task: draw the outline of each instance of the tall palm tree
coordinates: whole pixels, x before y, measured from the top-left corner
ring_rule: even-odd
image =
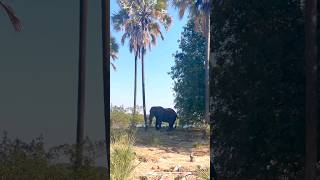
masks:
[[[108,42],[113,42],[112,38],[110,41],[110,25],[108,21],[109,19],[110,14],[109,13],[110,5],[108,0],[101,0],[102,14],[102,23],[101,21],[102,27],[102,33],[103,63],[103,81],[104,103],[104,110],[105,126],[105,130],[106,152],[106,179],[109,180],[110,178],[110,144],[109,140],[110,134],[110,110],[109,112],[110,106],[110,87],[109,89],[110,81],[110,57],[108,54],[110,51],[111,58],[113,53],[111,51],[115,52],[112,47],[114,46],[108,46]]]
[[[144,56],[146,52],[146,47],[150,47],[148,48],[151,49],[151,45],[156,45],[157,41],[157,37],[159,36],[163,39],[162,33],[160,29],[160,24],[162,24],[167,31],[172,22],[172,18],[168,14],[166,10],[167,6],[166,0],[130,0],[119,0],[118,3],[121,9],[118,14],[114,15],[114,19],[115,29],[121,29],[121,26],[125,31],[125,32],[122,38],[122,43],[127,38],[129,38],[129,44],[130,50],[134,50],[136,61],[138,57],[141,57],[142,67],[142,84],[143,106],[143,110],[146,130],[147,128],[146,108],[145,103],[145,90],[144,67]],[[136,77],[136,71],[135,72],[135,79]],[[134,68],[136,69],[136,63]],[[117,18],[122,17],[124,18]]]
[[[316,180],[316,173],[317,151],[317,74],[317,13],[317,0],[306,0],[305,12],[306,16],[305,31],[305,43],[306,45],[305,50],[306,72],[306,150],[305,173],[305,180]]]
[[[110,39],[110,57],[115,61],[118,57],[118,56],[117,53],[118,55],[119,46],[116,42],[115,38],[111,36]],[[111,62],[110,63],[114,70],[116,70],[116,69],[115,65]],[[104,51],[105,51],[109,52],[105,49]],[[106,53],[103,55],[107,55]]]
[[[0,2],[0,8],[4,9],[4,10],[7,14],[8,15],[11,22],[13,26],[16,31],[21,31],[21,23],[19,19],[16,15],[13,9],[7,4],[1,1]]]
[[[135,59],[134,80],[134,100],[133,113],[133,117],[135,117],[136,111],[136,99],[137,79],[137,60],[138,60],[141,43],[141,37],[142,39],[141,33],[141,29],[134,19],[129,17],[129,11],[130,10],[125,7],[123,7],[122,8],[123,3],[122,1],[118,1],[119,6],[122,7],[120,11],[115,14],[113,14],[112,19],[113,25],[115,30],[118,31],[124,31],[124,33],[121,39],[121,44],[124,45],[126,39],[129,39],[129,49],[131,53],[134,53]]]
[[[78,83],[78,96],[77,123],[77,127],[76,142],[77,146],[76,151],[76,156],[75,167],[77,171],[80,165],[82,165],[83,145],[84,139],[84,123],[85,101],[85,81],[86,67],[85,69],[86,63],[85,61],[86,57],[86,46],[87,24],[88,4],[88,0],[80,0],[80,21],[79,26],[80,30],[79,39],[79,56]]]

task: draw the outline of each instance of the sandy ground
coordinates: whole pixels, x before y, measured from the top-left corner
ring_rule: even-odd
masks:
[[[134,148],[137,157],[136,162],[138,165],[135,171],[132,179],[166,179],[170,180],[181,179],[191,179],[189,180],[197,179],[196,171],[198,167],[204,168],[209,167],[210,162],[209,151],[209,138],[202,139],[202,134],[200,131],[192,130],[187,131],[183,130],[176,130],[172,132],[168,132],[164,129],[157,131],[152,128],[146,132],[143,130],[138,130],[136,141]]]

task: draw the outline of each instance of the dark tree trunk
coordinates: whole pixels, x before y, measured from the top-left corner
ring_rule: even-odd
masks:
[[[110,136],[110,110],[109,112],[110,106],[110,87],[109,89],[110,81],[110,34],[109,29],[110,31],[109,16],[109,3],[107,0],[103,0],[101,1],[102,9],[102,35],[103,57],[103,82],[104,104],[104,110],[105,126],[105,130],[106,152],[106,179],[109,180],[110,178],[110,142],[109,138]]]
[[[143,46],[142,50],[142,54],[141,58],[142,56],[141,62],[142,60],[142,88],[143,104],[143,111],[144,115],[145,127],[145,131],[146,131],[148,127],[147,123],[146,112],[145,97],[145,85],[144,70],[144,53],[145,49]]]
[[[317,0],[306,0],[306,4],[305,34],[306,32],[305,38],[306,47],[305,45],[306,75],[306,146],[305,175],[305,180],[316,180],[316,173],[317,151],[317,32]]]
[[[77,128],[76,141],[77,145],[76,152],[76,159],[75,164],[76,169],[78,169],[78,167],[82,165],[83,144],[84,136],[84,124],[85,102],[85,79],[86,71],[85,67],[86,63],[85,61],[86,55],[86,44],[87,22],[87,7],[88,1],[86,0],[81,0],[80,3],[80,16],[79,33],[80,31],[79,38],[79,65],[78,74],[79,78],[78,83],[78,99],[77,120]]]
[[[135,54],[135,63],[134,78],[134,103],[133,112],[135,118],[136,110],[136,95],[137,91],[136,93],[137,85],[137,66],[138,52]]]
[[[209,91],[210,93],[209,84],[209,69],[210,51],[210,13],[207,13],[206,18],[206,48],[205,71],[205,122],[208,123],[209,123],[210,119],[210,96]]]
[[[210,67],[210,51],[211,33],[210,28],[211,30],[210,23],[210,13],[208,13],[206,17],[206,53],[205,72],[205,117],[206,123],[209,123],[210,125],[210,172],[213,180],[217,180],[217,174],[214,167],[213,144],[213,137],[212,133],[213,129],[213,122],[211,121],[210,114],[210,88],[213,89],[213,85],[214,83],[209,84],[210,80],[209,67]],[[210,82],[214,82],[213,78]],[[211,62],[212,66],[213,64],[213,62]]]

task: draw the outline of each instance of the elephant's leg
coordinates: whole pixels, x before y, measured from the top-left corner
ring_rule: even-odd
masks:
[[[169,131],[173,130],[173,125],[174,125],[173,121],[169,121],[169,125],[168,130]]]
[[[172,121],[170,121],[169,126],[169,127],[172,131],[174,128],[174,126],[176,119],[172,119]]]
[[[159,130],[161,128],[161,124],[159,120],[156,120],[156,126],[155,124],[156,130]]]

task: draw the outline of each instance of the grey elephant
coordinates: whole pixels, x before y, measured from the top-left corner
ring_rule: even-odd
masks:
[[[155,126],[156,130],[159,130],[161,127],[162,122],[168,122],[169,124],[169,129],[167,130],[172,130],[173,128],[173,126],[176,120],[177,116],[176,112],[173,109],[169,108],[164,108],[160,106],[153,106],[155,107],[151,107],[149,117],[149,126],[151,126],[153,118],[154,116],[156,119],[156,124]]]

